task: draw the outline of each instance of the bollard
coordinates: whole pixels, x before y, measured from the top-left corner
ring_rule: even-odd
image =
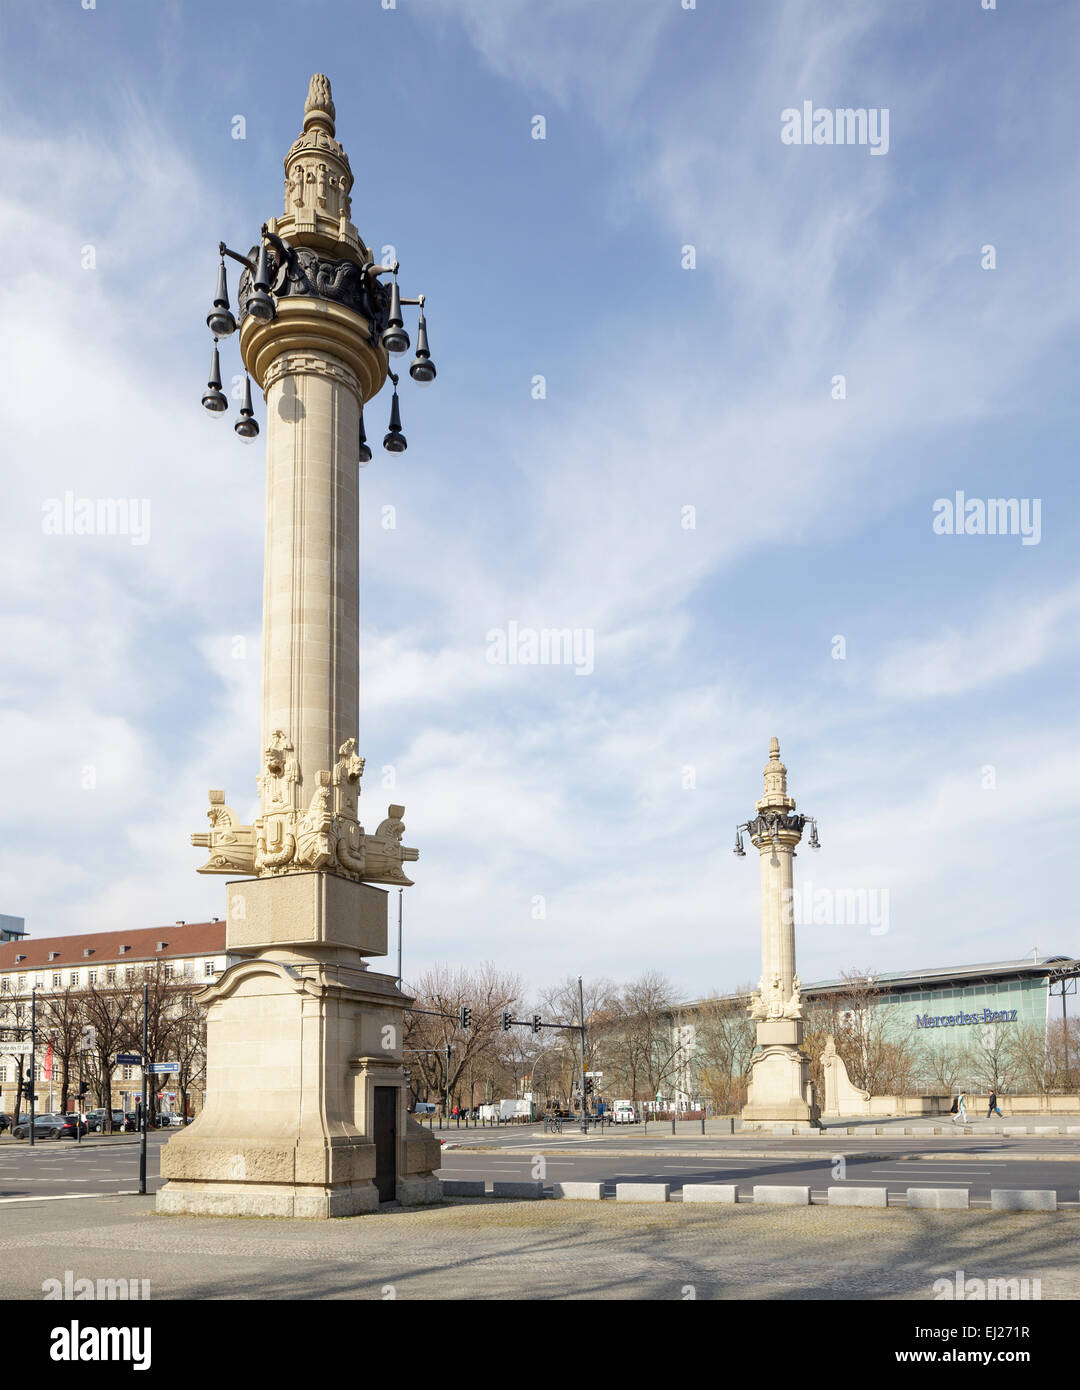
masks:
[[[701,1121],[701,1133],[704,1137],[705,1133],[705,1119],[704,1114],[702,1114]]]
[[[676,1120],[673,1112],[671,1123],[671,1132],[674,1137],[676,1133]]]

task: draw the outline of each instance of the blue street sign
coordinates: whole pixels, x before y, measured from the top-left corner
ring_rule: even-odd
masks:
[[[119,1054],[116,1059],[116,1065],[142,1065],[142,1056],[135,1054]]]
[[[178,1073],[181,1065],[177,1062],[160,1062],[150,1064],[147,1069],[151,1074],[169,1074]]]

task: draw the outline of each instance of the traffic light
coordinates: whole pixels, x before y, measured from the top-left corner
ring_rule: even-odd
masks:
[[[78,1095],[80,1098],[86,1095],[89,1091],[90,1087],[88,1082],[84,1081],[79,1087],[78,1091]]]
[[[585,1083],[585,1095],[591,1095],[593,1091],[593,1082],[591,1078],[586,1078]]]
[[[505,1010],[502,1015],[502,1031],[509,1031],[512,1025],[512,1014]]]
[[[532,1017],[532,1033],[540,1033],[542,1025],[541,1015],[535,1013]]]
[[[470,1006],[461,1006],[460,1011],[460,1028],[466,1029],[471,1028],[473,1011]]]

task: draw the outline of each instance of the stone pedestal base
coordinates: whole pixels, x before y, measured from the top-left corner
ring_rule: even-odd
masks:
[[[171,1181],[158,1192],[156,1207],[159,1212],[171,1214],[322,1219],[352,1216],[377,1210],[379,1206],[379,1193],[371,1182],[327,1188],[207,1182],[193,1183]]]
[[[813,1085],[809,1078],[809,1060],[802,1050],[803,1025],[801,1020],[777,1020],[757,1024],[757,1039],[760,1050],[753,1059],[747,1102],[741,1113],[744,1128],[763,1124],[788,1122],[813,1126],[820,1125],[820,1109],[815,1100]]]
[[[409,1001],[392,978],[368,971],[363,956],[378,940],[387,897],[381,890],[343,880],[325,885],[282,877],[230,885],[229,948],[246,954],[200,996],[207,1009],[207,1103],[196,1121],[164,1145],[160,1169],[169,1182],[158,1192],[157,1210],[170,1213],[273,1216],[320,1219],[374,1211],[383,1200],[414,1204],[441,1199],[440,1185],[434,1174],[441,1162],[441,1145],[407,1115],[403,1051],[403,1014]],[[234,899],[244,894],[247,915],[237,918]],[[285,924],[292,925],[292,942],[282,941]],[[242,923],[233,942],[233,919]]]

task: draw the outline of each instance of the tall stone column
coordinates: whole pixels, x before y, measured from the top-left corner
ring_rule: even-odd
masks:
[[[796,813],[796,801],[787,794],[786,767],[780,760],[779,741],[773,737],[764,776],[764,797],[755,804],[756,815],[744,826],[760,856],[762,971],[757,990],[751,996],[750,1012],[757,1024],[757,1050],[753,1058],[747,1103],[742,1112],[744,1127],[759,1123],[791,1121],[817,1125],[820,1113],[809,1077],[809,1060],[803,1049],[803,1015],[799,979],[796,972],[793,900],[793,861],[807,818]],[[740,833],[736,851],[742,854]]]
[[[408,886],[403,866],[419,856],[402,845],[404,807],[393,804],[372,834],[361,823],[358,687],[359,593],[358,454],[360,411],[384,384],[389,364],[379,336],[387,324],[389,299],[371,255],[350,220],[352,176],[348,158],[335,137],[335,112],[328,80],[312,78],[301,134],[286,155],[286,213],[266,223],[264,243],[275,310],[270,320],[251,314],[255,250],[239,285],[240,345],[244,363],[266,398],[267,473],[263,630],[262,740],[258,774],[259,816],[244,826],[218,789],[210,791],[210,830],[191,839],[211,853],[200,872],[227,874],[227,951],[239,960],[199,996],[207,1011],[207,1101],[199,1118],[164,1147],[158,1209],[169,1212],[327,1217],[372,1210],[382,1201],[422,1202],[439,1198],[440,1145],[407,1115],[403,1043],[404,996],[393,977],[371,971],[368,960],[387,951],[387,886]]]

